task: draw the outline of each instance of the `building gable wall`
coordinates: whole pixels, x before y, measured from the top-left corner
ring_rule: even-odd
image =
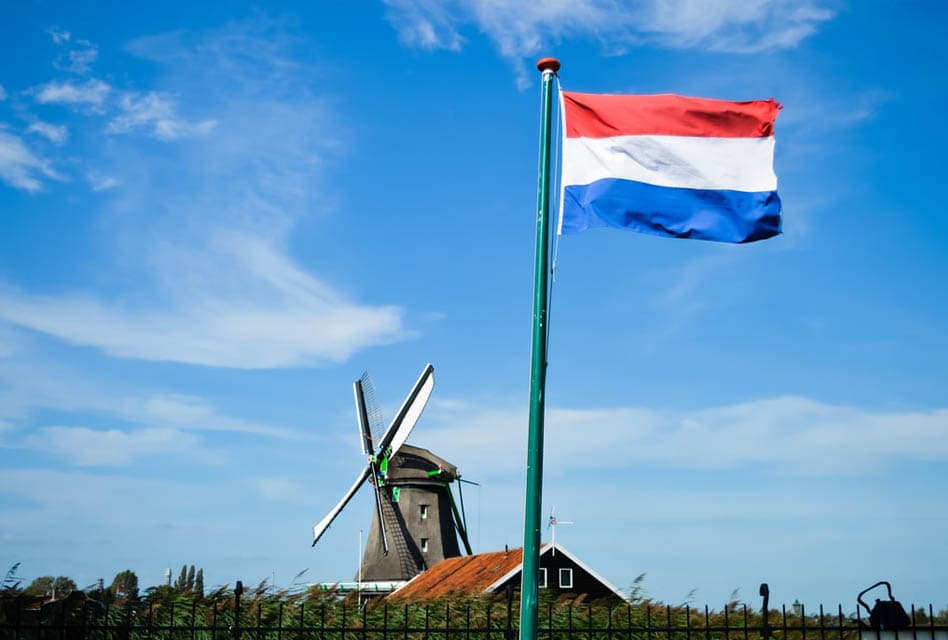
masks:
[[[547,575],[547,586],[540,589],[541,596],[544,592],[556,594],[573,594],[577,596],[584,595],[587,599],[594,600],[604,598],[620,599],[608,585],[605,585],[581,566],[575,562],[564,553],[553,554],[552,551],[543,554],[540,559],[540,569],[546,569]],[[493,590],[494,594],[504,592],[509,584],[517,592],[521,584],[521,572],[517,573]],[[560,585],[560,569],[572,569],[572,587],[565,588]]]

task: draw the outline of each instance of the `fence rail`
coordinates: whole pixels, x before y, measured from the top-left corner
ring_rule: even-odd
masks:
[[[392,605],[376,600],[366,604],[341,601],[310,602],[305,599],[261,597],[242,603],[238,593],[231,598],[212,602],[176,597],[167,601],[109,606],[85,599],[71,609],[65,605],[27,609],[6,608],[0,620],[0,640],[459,640],[514,640],[518,635],[519,609],[515,601],[440,602],[427,605]],[[931,606],[907,611],[911,625],[901,630],[872,629],[862,616],[844,614],[842,607],[809,613],[804,607],[756,612],[744,604],[733,603],[718,611],[655,604],[651,602],[583,604],[550,601],[541,606],[537,640],[948,640],[948,611],[935,612]]]

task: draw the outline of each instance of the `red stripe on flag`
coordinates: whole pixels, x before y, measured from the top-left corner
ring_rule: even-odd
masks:
[[[563,92],[567,137],[601,138],[628,135],[660,135],[702,137],[766,137],[773,134],[773,125],[781,106],[774,99],[739,102],[665,94],[661,95],[616,95]]]

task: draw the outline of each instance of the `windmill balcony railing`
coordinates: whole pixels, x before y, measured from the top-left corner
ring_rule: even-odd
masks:
[[[92,598],[74,599],[71,607],[64,602],[17,608],[16,601],[6,601],[0,613],[0,640],[442,640],[515,640],[518,636],[519,608],[515,598],[443,601],[426,604],[394,605],[380,599],[359,601],[355,593],[338,599],[315,593],[287,594],[259,593],[242,601],[240,595],[230,591],[226,597],[207,599],[172,593],[159,600],[102,604]],[[948,640],[948,610],[935,611],[932,606],[908,608],[909,625],[898,630],[873,629],[858,611],[847,615],[841,606],[810,611],[803,606],[767,610],[766,615],[748,605],[734,602],[716,611],[708,607],[672,606],[645,601],[580,604],[564,599],[540,602],[538,638],[544,640]]]

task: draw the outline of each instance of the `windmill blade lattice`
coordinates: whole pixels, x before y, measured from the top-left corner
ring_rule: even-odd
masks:
[[[369,372],[364,372],[358,382],[358,386],[361,387],[361,392],[364,405],[363,409],[369,432],[371,439],[372,446],[366,451],[364,446],[363,453],[367,455],[371,453],[375,453],[383,435],[384,423],[374,384]]]

